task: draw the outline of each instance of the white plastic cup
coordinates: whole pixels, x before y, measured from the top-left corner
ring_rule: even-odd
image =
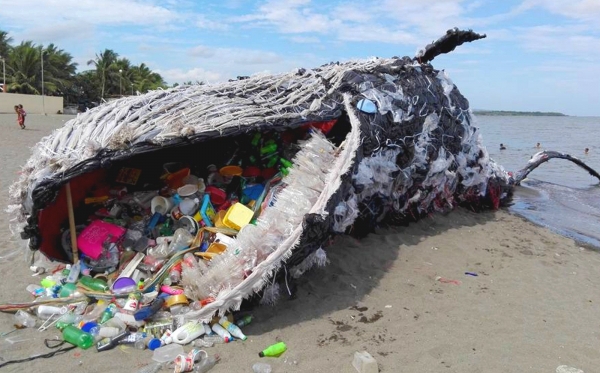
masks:
[[[151,201],[151,210],[152,214],[156,213],[157,212],[163,215],[167,214],[168,213],[173,209],[174,205],[173,200],[169,198],[167,198],[160,196],[155,196]]]

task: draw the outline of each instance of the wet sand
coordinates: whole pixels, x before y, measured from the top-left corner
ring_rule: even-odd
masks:
[[[574,242],[503,211],[475,213],[460,209],[446,215],[437,215],[406,227],[381,229],[359,241],[342,235],[327,249],[329,264],[322,268],[314,268],[298,280],[296,298],[282,297],[276,306],[261,306],[254,311],[255,322],[244,328],[249,340],[206,349],[210,353],[219,353],[222,360],[211,372],[251,372],[253,363],[261,361],[271,363],[274,372],[356,372],[351,364],[355,351],[366,350],[376,359],[382,372],[555,372],[559,365],[576,367],[588,373],[596,371],[600,360],[598,317],[600,298],[600,253],[583,248]],[[61,355],[7,366],[0,371],[73,372],[134,372],[151,361],[151,352],[125,348],[99,353],[92,348],[87,350],[74,349]],[[0,205],[6,206],[9,186],[30,154],[29,148],[71,117],[28,115],[27,130],[18,129],[13,115],[0,115],[2,146],[0,151],[2,191]],[[31,301],[25,286],[39,281],[40,277],[32,277],[23,241],[10,236],[7,214],[2,210],[0,226],[0,303]],[[44,339],[59,336],[58,330],[52,328],[43,333],[32,329],[22,330],[0,337],[0,362],[51,352],[44,344]],[[259,358],[257,352],[279,340],[286,341],[289,350],[278,358]],[[12,314],[0,313],[0,334],[13,330]]]

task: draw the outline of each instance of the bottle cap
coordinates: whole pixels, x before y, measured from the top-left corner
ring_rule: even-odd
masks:
[[[88,333],[94,328],[98,326],[99,325],[95,322],[93,320],[82,325],[81,330]]]
[[[149,350],[154,350],[160,347],[161,347],[162,343],[159,338],[152,338],[148,343],[147,347],[148,347]]]

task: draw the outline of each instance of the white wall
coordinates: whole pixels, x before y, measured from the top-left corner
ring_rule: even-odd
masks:
[[[42,95],[31,95],[11,93],[6,93],[0,92],[0,113],[14,113],[14,105],[22,104],[24,109],[27,113],[38,114],[42,114],[45,107],[45,114],[55,114],[60,110],[61,114],[63,111],[63,97],[48,96],[44,96],[42,101]]]

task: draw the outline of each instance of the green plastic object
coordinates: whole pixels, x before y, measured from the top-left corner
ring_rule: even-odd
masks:
[[[94,343],[94,338],[92,334],[83,331],[72,325],[67,325],[62,331],[63,336],[63,340],[67,342],[77,346],[83,349],[87,349],[91,347]]]
[[[284,353],[287,349],[287,345],[283,342],[279,342],[268,347],[259,353],[259,357],[277,357]]]
[[[89,276],[84,276],[79,279],[79,283],[85,287],[95,291],[107,291],[109,288],[108,284],[104,281],[100,279],[96,278],[93,278]]]

